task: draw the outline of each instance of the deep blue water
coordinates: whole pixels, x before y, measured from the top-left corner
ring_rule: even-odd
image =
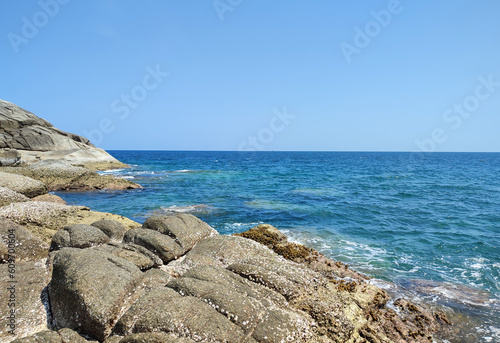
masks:
[[[244,231],[259,223],[269,223],[283,230],[294,240],[315,248],[330,257],[347,263],[356,269],[376,278],[393,282],[416,295],[472,314],[477,320],[477,333],[484,342],[500,342],[499,320],[500,312],[500,153],[436,153],[432,154],[356,152],[195,152],[141,151],[110,151],[113,156],[131,165],[132,169],[104,172],[128,178],[142,185],[145,189],[125,192],[57,193],[72,204],[83,204],[94,210],[117,213],[141,222],[151,214],[169,211],[187,211],[196,215],[224,234]]]

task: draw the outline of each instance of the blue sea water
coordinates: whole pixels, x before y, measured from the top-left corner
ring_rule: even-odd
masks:
[[[133,168],[102,172],[133,180],[142,185],[143,189],[123,192],[107,191],[88,193],[56,193],[72,204],[83,204],[95,210],[121,214],[139,222],[156,213],[188,212],[198,216],[223,234],[241,232],[261,223],[269,223],[284,231],[293,240],[310,246],[332,258],[347,263],[354,268],[380,280],[380,285],[397,290],[468,314],[472,322],[467,341],[500,342],[500,153],[427,153],[329,152],[226,152],[110,151],[112,155]]]

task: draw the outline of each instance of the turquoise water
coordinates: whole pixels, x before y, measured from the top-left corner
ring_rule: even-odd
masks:
[[[313,247],[330,257],[347,263],[354,268],[378,279],[392,282],[407,293],[468,313],[474,322],[472,336],[483,342],[500,342],[500,204],[500,154],[486,153],[437,153],[433,154],[353,152],[208,152],[127,151],[110,151],[116,158],[131,165],[131,169],[102,172],[130,179],[142,185],[145,189],[123,192],[57,193],[71,204],[83,204],[95,210],[117,213],[141,222],[154,213],[179,212],[193,213],[224,234],[244,231],[260,223],[269,223],[285,231],[293,240]]]

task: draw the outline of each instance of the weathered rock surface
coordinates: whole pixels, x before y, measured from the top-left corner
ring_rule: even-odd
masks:
[[[212,229],[203,223],[183,214],[167,218],[153,217],[141,228],[129,230],[124,235],[124,243],[115,242],[83,249],[65,248],[55,253],[52,278],[49,287],[52,314],[57,328],[65,327],[107,343],[124,342],[308,342],[316,343],[339,342],[355,343],[374,342],[428,342],[431,336],[445,322],[446,317],[401,299],[393,302],[391,308],[385,306],[390,298],[386,292],[367,282],[365,276],[353,273],[347,278],[339,278],[338,267],[317,259],[322,267],[318,271],[303,257],[297,260],[297,255],[278,254],[272,250],[282,246],[288,249],[302,249],[299,245],[290,247],[286,237],[273,227],[262,226],[248,235],[259,237],[265,236],[269,247],[243,237],[213,235]],[[276,241],[268,241],[269,237],[278,237]],[[101,222],[103,228],[111,223]]]
[[[87,334],[100,340],[104,340],[111,332],[114,324],[120,317],[121,313],[129,306],[134,293],[139,294],[137,287],[142,277],[140,269],[130,262],[110,254],[89,249],[63,248],[55,257],[53,264],[53,270],[52,279],[49,286],[49,292],[52,311],[56,327],[62,328],[66,327]]]
[[[125,165],[115,159],[103,150],[95,147],[85,138],[77,135],[59,130],[47,121],[38,117],[32,113],[23,109],[16,105],[0,99],[0,148],[5,148],[16,149],[21,156],[21,162],[31,163],[46,159],[63,159],[73,164],[92,166],[93,165],[107,169],[124,167]],[[9,160],[9,158],[2,160]]]
[[[123,242],[128,243],[133,243],[142,246],[161,258],[164,263],[167,263],[182,256],[184,251],[180,245],[175,240],[168,236],[162,234],[157,231],[153,230],[139,228],[130,230],[125,234]]]
[[[150,291],[143,296],[124,314],[115,327],[115,334],[122,335],[129,333],[152,332],[158,331],[169,332],[189,338],[195,341],[224,342],[255,342],[250,339],[245,340],[246,336],[241,328],[234,324],[224,316],[219,313],[209,305],[197,298],[188,296],[184,297],[170,288],[158,288]]]
[[[53,194],[44,194],[35,197],[30,200],[34,201],[47,202],[51,202],[61,204],[67,204],[67,202],[65,200],[58,196]]]
[[[152,332],[148,333],[143,333],[127,335],[126,337],[117,336],[113,336],[106,340],[105,343],[191,343],[196,342],[190,339],[181,337],[171,334],[160,332]]]
[[[74,331],[70,329],[65,328],[58,331],[45,330],[35,334],[27,337],[14,340],[12,343],[74,343],[97,342],[95,341],[90,341],[81,336]]]
[[[30,199],[24,195],[8,188],[4,187],[0,187],[0,207],[4,206],[9,205],[12,203],[29,201]]]
[[[26,228],[11,221],[0,217],[0,240],[5,248],[7,244],[15,250],[14,256],[16,262],[27,261],[37,261],[47,257],[48,255],[48,244],[43,241]],[[7,260],[6,255],[3,251],[0,258],[0,262]]]
[[[111,243],[97,247],[93,250],[109,253],[116,256],[127,260],[131,262],[135,265],[142,270],[147,270],[154,267],[158,267],[163,264],[162,260],[144,247],[133,244],[114,243]]]
[[[2,172],[0,170],[0,187],[5,187],[22,194],[30,198],[47,193],[47,189],[45,184],[41,181],[35,180],[29,177]]]
[[[0,264],[0,281],[3,286],[0,291],[0,306],[4,311],[0,319],[0,342],[9,342],[15,338],[30,335],[47,329],[47,297],[44,291],[50,279],[50,276],[46,268],[44,260],[38,261],[17,262],[15,265],[15,273],[11,273],[12,266],[5,264]],[[8,311],[13,308],[9,304],[9,299],[13,299],[15,303],[15,335],[9,334],[10,314]],[[14,287],[13,294],[7,287]],[[9,276],[14,274],[14,279]],[[12,293],[16,298],[11,298]],[[9,282],[15,280],[15,284]]]
[[[58,250],[66,247],[83,248],[87,248],[100,245],[105,244],[109,241],[109,237],[96,227],[84,224],[74,224],[65,227],[54,234],[52,238],[51,247],[50,245],[51,250]]]
[[[128,228],[141,227],[139,224],[125,217],[114,214],[92,211],[88,208],[83,206],[72,206],[48,202],[26,202],[22,203],[16,203],[6,206],[0,208],[0,217],[8,219],[24,226],[47,243],[50,243],[54,234],[63,227],[73,224],[90,224],[102,219],[114,220],[122,223]]]
[[[86,168],[71,165],[69,162],[62,160],[45,160],[28,166],[18,167],[7,167],[0,169],[4,172],[26,176],[43,182],[47,187],[49,191],[88,191],[104,189],[120,190],[141,188],[141,186],[129,180],[117,178],[107,175],[101,175],[94,171]]]
[[[176,243],[180,245],[184,253],[191,249],[197,243],[201,240],[210,236],[218,235],[217,231],[204,222],[192,215],[188,214],[176,214],[174,215],[168,215],[152,216],[147,219],[143,225],[143,229],[149,229],[157,231],[174,239]]]
[[[91,224],[93,226],[98,228],[108,236],[112,241],[117,242],[121,242],[125,234],[128,229],[125,225],[118,221],[102,219]]]
[[[17,150],[13,149],[5,148],[7,149],[0,149],[0,166],[13,166],[18,165],[21,161],[21,155]]]

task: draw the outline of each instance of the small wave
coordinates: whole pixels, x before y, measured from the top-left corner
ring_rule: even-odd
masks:
[[[207,213],[211,212],[216,209],[212,206],[207,205],[203,204],[197,204],[199,205],[177,206],[175,205],[167,207],[162,207],[161,210],[165,213]]]

